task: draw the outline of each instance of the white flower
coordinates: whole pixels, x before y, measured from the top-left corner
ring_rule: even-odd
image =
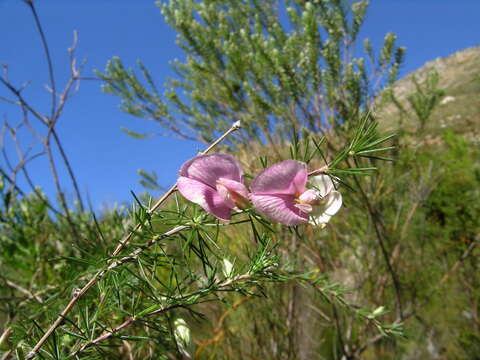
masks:
[[[341,193],[335,190],[334,182],[332,180],[329,175],[318,175],[310,178],[309,181],[310,185],[314,187],[318,200],[316,206],[313,206],[309,221],[313,225],[318,225],[324,228],[332,216],[338,212],[342,204],[342,198]]]

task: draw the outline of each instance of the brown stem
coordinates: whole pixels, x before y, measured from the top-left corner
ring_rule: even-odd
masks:
[[[76,196],[77,199],[79,203],[80,209],[83,213],[84,209],[84,205],[83,202],[77,181],[72,168],[69,160],[65,152],[62,144],[59,138],[55,129],[52,129],[52,134],[55,142],[58,148],[63,161],[67,169],[67,171],[72,182]]]
[[[70,211],[67,204],[65,196],[61,188],[58,174],[51,147],[47,138],[44,145],[53,179],[54,184],[60,199],[60,202],[65,213],[65,217],[75,237],[78,237],[77,229],[74,222],[71,217]]]
[[[132,316],[119,325],[106,332],[95,339],[81,346],[78,350],[74,352],[72,356],[74,357],[88,348],[112,337],[118,332],[123,329],[127,327],[140,320],[141,318],[137,318]],[[247,280],[251,278],[251,274],[247,273],[235,277],[222,283],[218,284],[218,288],[224,288],[229,286],[237,282]],[[174,304],[157,309],[146,314],[142,318],[162,313],[170,310],[176,308],[186,306],[183,304]],[[183,298],[187,298],[192,295],[185,295],[181,297],[177,297],[177,299]]]
[[[393,282],[398,316],[401,319],[403,319],[403,306],[401,301],[400,292],[400,284],[396,274],[390,261],[390,257],[387,251],[384,238],[382,233],[379,227],[379,223],[377,212],[373,208],[368,197],[362,187],[357,177],[354,177],[354,180],[366,205],[372,221],[375,232],[385,263],[387,267],[387,270],[391,277]]]
[[[36,26],[40,36],[42,44],[45,54],[47,62],[49,77],[52,95],[51,114],[52,119],[55,113],[56,105],[56,85],[54,75],[52,59],[50,53],[47,40],[43,30],[43,27],[41,23],[35,7],[32,0],[29,0],[25,2],[30,9],[34,18]]]
[[[43,345],[49,337],[63,322],[66,317],[74,307],[80,298],[92,287],[105,276],[105,274],[127,262],[133,260],[143,251],[159,241],[186,229],[190,227],[186,225],[181,225],[161,235],[151,239],[144,245],[138,248],[129,255],[111,263],[108,267],[103,269],[95,274],[86,285],[77,292],[51,326],[33,348],[26,357],[27,360],[35,357],[38,351]]]
[[[240,122],[237,122],[232,125],[232,127],[216,140],[202,152],[199,153],[199,155],[207,154],[211,150],[230,134],[240,128]],[[131,232],[124,237],[114,251],[112,256],[117,256],[121,251],[127,244],[135,233],[140,229],[143,224],[138,223],[135,227]],[[156,211],[165,201],[169,196],[175,192],[177,188],[176,183],[170,188],[165,193],[147,212],[150,215]]]
[[[26,357],[27,360],[35,357],[37,352],[43,345],[49,337],[63,321],[65,317],[73,308],[79,299],[83,295],[105,275],[105,273],[121,265],[126,262],[134,259],[138,254],[152,245],[159,240],[172,235],[189,227],[190,226],[180,226],[149,241],[144,245],[138,248],[129,255],[116,261],[110,263],[108,267],[97,273],[70,301],[51,327],[49,328]],[[137,231],[141,228],[143,224],[139,223],[135,227],[119,244],[112,254],[112,257],[117,256]],[[240,122],[237,122],[232,125],[233,126],[215,141],[204,151],[200,154],[206,154],[231,133],[239,129],[240,127]],[[148,210],[148,214],[151,214],[157,210],[161,205],[176,189],[176,185],[174,185]]]

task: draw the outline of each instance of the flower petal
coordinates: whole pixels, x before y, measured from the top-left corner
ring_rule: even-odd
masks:
[[[330,176],[322,174],[323,175],[320,175],[314,176],[309,179],[309,184],[313,186],[316,190],[317,189],[321,197],[326,197],[331,191],[335,189],[334,184],[330,177]]]
[[[302,202],[311,204],[316,203],[322,199],[322,197],[317,190],[311,189],[307,190],[304,193],[300,195],[299,200]]]
[[[300,210],[304,213],[309,213],[313,210],[313,206],[309,204],[303,203],[296,203],[294,206]]]
[[[216,187],[216,181],[220,178],[225,178],[241,182],[243,172],[239,164],[232,156],[224,154],[212,154],[208,155],[201,155],[191,159],[183,164],[179,173],[181,176],[197,180],[206,184],[215,189]]]
[[[250,194],[250,199],[258,212],[271,220],[290,226],[302,224],[308,221],[308,215],[296,207],[295,199],[294,196],[286,194],[276,195],[264,195]]]
[[[322,216],[316,217],[311,217],[309,221],[310,224],[316,226],[320,226],[321,228],[325,227],[331,218],[332,217],[324,214],[320,215]]]
[[[232,208],[229,203],[225,202],[223,198],[214,189],[200,181],[181,176],[177,181],[177,187],[181,194],[187,199],[201,206],[207,212],[223,220],[230,220],[230,213]]]
[[[332,216],[336,214],[338,212],[342,205],[342,197],[340,192],[336,191],[331,191],[325,200],[326,200],[325,208],[324,213],[327,215]]]
[[[232,208],[236,206],[243,209],[249,207],[248,191],[246,187],[243,183],[237,181],[224,178],[219,178],[216,183],[216,188],[219,194],[227,203],[231,203]]]
[[[248,191],[246,187],[243,183],[225,178],[219,178],[216,184],[218,188],[219,183],[220,184],[227,188],[230,192],[234,192],[243,197],[248,198]]]
[[[307,179],[307,167],[305,163],[294,160],[286,160],[272,165],[264,170],[252,181],[251,188],[253,193],[258,194],[284,194],[299,195],[304,193]]]
[[[336,191],[331,191],[324,200],[326,202],[322,205],[314,207],[314,214],[310,218],[309,222],[313,225],[323,225],[329,222],[330,218],[338,212],[341,207],[342,203],[342,197],[340,192]]]

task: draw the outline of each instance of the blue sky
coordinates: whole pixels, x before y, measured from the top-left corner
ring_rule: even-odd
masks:
[[[165,137],[155,137],[144,140],[133,140],[118,129],[123,126],[139,132],[156,132],[155,124],[129,116],[118,110],[119,99],[102,93],[98,81],[83,81],[77,95],[70,100],[59,123],[58,129],[77,175],[81,190],[89,196],[96,210],[105,205],[132,199],[129,191],[142,192],[136,170],[142,168],[157,173],[160,184],[167,187],[173,183],[179,166],[198,151],[199,144]],[[107,61],[113,56],[119,56],[125,64],[133,66],[137,59],[143,60],[160,86],[172,74],[168,64],[170,60],[182,57],[182,52],[175,45],[175,33],[164,23],[159,10],[152,0],[45,0],[35,2],[52,52],[58,86],[63,87],[69,71],[66,49],[71,45],[73,29],[79,31],[78,57],[88,59],[82,75],[91,77],[93,69],[103,70]],[[407,55],[402,74],[408,73],[437,57],[443,57],[463,48],[480,45],[479,0],[372,0],[362,35],[371,39],[377,49],[387,32],[397,33],[399,44],[407,47]],[[44,87],[48,80],[41,44],[28,8],[19,0],[0,0],[0,63],[9,64],[9,78],[16,85],[30,81],[23,94],[44,113],[49,109],[49,96]],[[53,188],[47,162],[39,158],[32,163],[31,175],[47,193],[52,194]],[[18,121],[20,114],[15,107],[0,101],[0,120]],[[7,92],[0,85],[0,95],[6,96]],[[63,176],[67,191],[71,194],[71,189]],[[0,157],[0,165],[5,166],[5,160]],[[12,150],[12,143],[7,143],[8,148]]]

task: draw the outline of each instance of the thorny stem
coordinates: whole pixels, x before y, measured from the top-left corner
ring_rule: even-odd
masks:
[[[148,248],[159,240],[166,238],[189,227],[185,225],[183,226],[179,226],[161,235],[150,240],[144,245],[139,247],[127,256],[115,261],[111,262],[108,267],[98,272],[83,288],[79,290],[75,297],[73,297],[52,325],[45,333],[26,357],[26,360],[34,358],[39,350],[55,330],[59,327],[81,297],[105,275],[109,271],[123,264],[136,258],[136,256],[144,250]],[[141,228],[143,224],[139,223],[135,227],[119,244],[112,254],[112,257],[117,256],[137,231]],[[200,154],[204,154],[208,152],[221,142],[227,136],[241,127],[238,121],[232,125],[233,126],[215,141],[204,151]],[[161,205],[176,189],[176,185],[173,185],[146,213],[151,214],[157,210]]]

